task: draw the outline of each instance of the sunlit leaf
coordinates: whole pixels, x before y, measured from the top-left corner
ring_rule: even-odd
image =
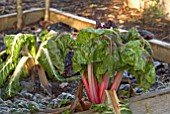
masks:
[[[20,83],[19,83],[21,78],[24,77],[26,72],[27,72],[25,66],[26,63],[29,58],[30,60],[30,57],[26,56],[22,57],[21,59],[17,65],[14,72],[11,77],[9,81],[8,88],[7,86],[6,91],[7,97],[11,97],[15,95],[17,91],[18,92],[20,89]]]

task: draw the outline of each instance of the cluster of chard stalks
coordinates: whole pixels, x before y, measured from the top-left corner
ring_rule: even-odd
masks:
[[[109,88],[108,88],[110,80],[110,78],[107,74],[107,73],[104,74],[102,78],[102,82],[100,83],[98,82],[96,77],[93,73],[93,65],[92,63],[87,65],[88,69],[88,71],[86,72],[84,72],[84,74],[82,78],[84,85],[86,89],[87,94],[90,101],[90,102],[98,104],[104,103],[104,91],[110,89],[110,90],[114,90],[117,91],[119,87],[124,71],[117,71],[115,74],[114,80],[111,87]],[[87,77],[88,74],[88,79]]]

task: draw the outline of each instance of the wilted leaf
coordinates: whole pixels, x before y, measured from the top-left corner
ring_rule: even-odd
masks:
[[[7,97],[11,97],[15,95],[17,91],[18,92],[20,89],[20,83],[19,82],[21,78],[25,76],[24,74],[27,72],[25,66],[26,63],[29,58],[30,60],[30,57],[26,56],[24,56],[24,58],[23,56],[17,65],[15,70],[11,77],[7,88],[6,87],[6,91],[5,91],[7,95]]]

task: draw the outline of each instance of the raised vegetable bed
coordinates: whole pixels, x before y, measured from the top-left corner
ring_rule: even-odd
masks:
[[[168,103],[168,99],[170,99],[170,94],[169,96],[170,91],[168,88],[167,90],[163,90],[163,92],[147,93],[149,94],[130,98],[130,106],[133,112],[137,114],[149,113],[153,114],[160,113],[165,113],[169,111],[168,107],[164,107],[166,106],[161,104],[161,103],[165,103],[157,100],[158,99],[162,99],[162,101],[167,101],[167,106],[170,106],[170,100]],[[49,18],[53,23],[58,22],[62,22],[78,30],[82,29],[83,28],[95,27],[95,21],[87,19],[70,14],[59,11],[55,9],[50,9],[50,16]],[[158,60],[164,61],[165,62],[170,63],[170,59],[169,61],[170,55],[170,44],[153,39],[149,41],[153,50],[153,57]],[[40,20],[44,17],[45,11],[44,9],[32,9],[34,10],[25,11],[24,14],[24,21],[25,25],[28,25],[36,22]],[[15,14],[10,14],[2,16],[0,16],[0,30],[6,30],[12,28],[16,25],[16,14],[14,13]],[[156,100],[157,102],[155,103],[159,105],[156,106],[156,109],[163,109],[161,110],[157,110],[154,112],[155,109],[153,103],[154,105]],[[32,17],[36,17],[35,19],[31,19]],[[140,108],[140,110],[137,109]],[[141,105],[142,103],[142,107]]]

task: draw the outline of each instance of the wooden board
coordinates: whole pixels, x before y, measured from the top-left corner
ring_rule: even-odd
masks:
[[[170,114],[170,88],[167,88],[167,89],[156,91],[146,94],[141,95],[139,96],[133,97],[129,99],[130,107],[133,113],[134,114]]]
[[[37,8],[35,9],[27,10],[22,13],[24,14],[23,16],[24,20],[23,18],[24,25],[28,25],[36,22],[40,20],[44,17],[44,8]],[[5,30],[12,28],[16,28],[17,19],[16,16],[18,14],[14,13],[11,13],[13,14],[9,14],[0,16],[0,31]]]
[[[50,9],[50,20],[54,22],[62,22],[78,30],[79,30],[83,28],[87,28],[91,27],[94,28],[95,26],[95,21],[85,18],[78,16],[68,13],[64,12],[51,8]]]
[[[153,39],[149,41],[153,50],[153,56],[154,58],[165,62],[170,63],[170,43],[168,43],[154,39]]]

